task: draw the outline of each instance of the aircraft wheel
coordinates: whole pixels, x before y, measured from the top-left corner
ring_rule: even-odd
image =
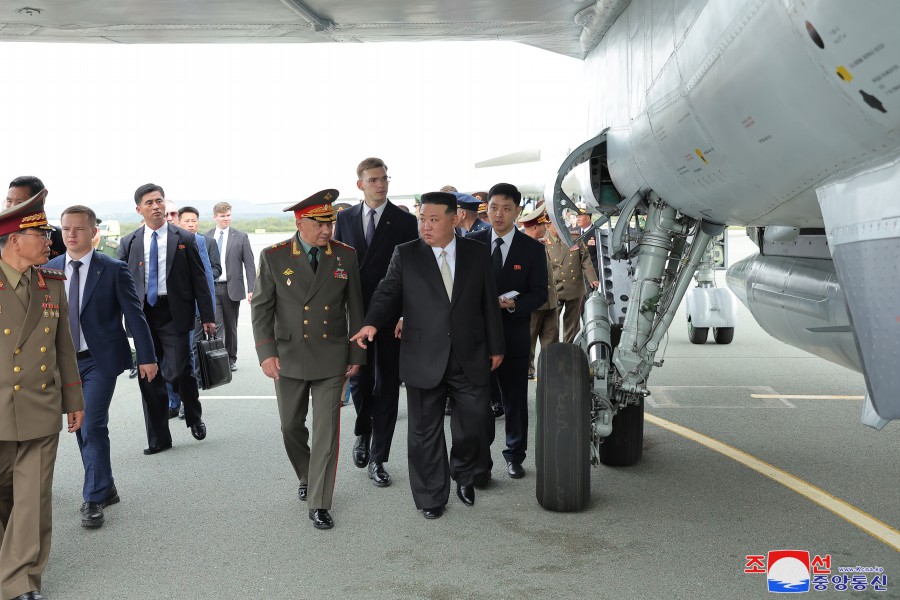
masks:
[[[716,343],[725,345],[729,344],[733,341],[734,335],[734,327],[721,327],[719,328],[713,328],[713,336]]]
[[[702,328],[695,328],[689,319],[688,324],[688,335],[689,339],[692,344],[705,344],[708,338],[709,329],[708,327]]]
[[[536,493],[539,504],[547,510],[563,512],[580,511],[588,505],[590,497],[590,433],[591,413],[590,378],[586,356],[579,346],[565,343],[555,343],[542,350],[539,358],[536,412]]]
[[[644,424],[644,400],[642,397],[639,404],[627,406],[618,412],[613,419],[612,426],[612,433],[604,439],[600,446],[599,457],[602,464],[609,466],[631,466],[637,463],[642,455]]]

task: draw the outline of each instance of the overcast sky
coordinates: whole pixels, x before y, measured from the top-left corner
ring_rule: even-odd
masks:
[[[73,203],[126,202],[131,210],[133,189],[150,180],[165,187],[168,198],[201,204],[224,199],[286,203],[297,201],[319,189],[336,186],[344,197],[357,196],[355,168],[361,159],[374,154],[389,163],[392,194],[430,191],[448,183],[473,192],[486,184],[484,172],[472,169],[475,162],[524,148],[554,149],[559,157],[586,139],[581,61],[512,43],[192,45],[165,46],[5,43],[0,44],[0,64],[4,65],[5,90],[0,101],[4,122],[0,161],[4,183],[21,174],[39,175],[50,190],[48,213]]]

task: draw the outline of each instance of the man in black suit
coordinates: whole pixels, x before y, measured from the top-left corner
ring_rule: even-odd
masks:
[[[20,176],[11,181],[9,187],[6,204],[6,208],[18,205],[26,201],[46,188],[39,178],[32,176]],[[52,259],[66,252],[66,249],[60,229],[52,225],[50,253],[49,258]]]
[[[217,335],[224,338],[225,346],[229,356],[231,370],[236,372],[237,340],[237,327],[240,304],[246,295],[248,303],[252,301],[252,291],[255,285],[256,269],[252,251],[247,234],[231,227],[231,205],[226,202],[219,202],[212,208],[217,226],[206,233],[215,238],[220,254],[221,274],[216,280],[216,319]],[[246,270],[246,288],[244,277]]]
[[[363,192],[364,202],[338,213],[333,238],[355,248],[360,271],[364,310],[367,310],[378,283],[385,277],[395,246],[418,238],[415,216],[402,211],[387,198],[389,183],[386,164],[379,158],[371,157],[363,160],[357,168],[357,187]],[[400,379],[399,372],[400,341],[396,338],[392,327],[386,327],[380,331],[368,349],[366,364],[361,366],[356,376],[350,378],[350,388],[357,415],[354,431],[357,438],[352,450],[353,463],[360,468],[368,466],[368,476],[376,487],[387,487],[392,481],[384,466],[388,460],[398,412]],[[397,323],[400,315],[397,309],[387,320]]]
[[[507,351],[503,363],[492,375],[492,394],[494,403],[501,402],[506,416],[506,448],[503,452],[509,476],[517,479],[524,476],[523,464],[526,454],[528,431],[528,380],[531,313],[547,302],[548,278],[546,255],[543,245],[518,230],[515,226],[522,195],[514,185],[499,182],[489,190],[488,214],[492,229],[469,233],[468,237],[483,242],[490,256],[497,289],[500,295],[499,310],[502,319],[505,344]],[[505,295],[514,291],[518,293],[514,298],[504,299]]]
[[[140,186],[135,192],[136,211],[144,218],[145,224],[123,238],[118,249],[118,258],[127,262],[136,284],[136,290],[149,324],[155,349],[165,381],[171,383],[184,404],[186,422],[196,440],[205,439],[207,430],[202,415],[197,382],[192,373],[190,358],[190,333],[193,329],[195,310],[199,310],[204,329],[209,335],[215,331],[213,302],[194,234],[166,222],[164,190],[153,183]],[[150,381],[139,379],[149,444],[144,453],[149,455],[172,448],[172,440],[168,424],[168,397],[163,379],[157,377]]]
[[[409,428],[408,441],[409,474],[414,503],[426,519],[441,517],[449,495],[451,477],[457,482],[457,496],[466,505],[474,504],[474,481],[488,473],[491,467],[489,393],[490,372],[503,362],[504,345],[496,291],[489,257],[480,243],[455,236],[457,221],[455,196],[449,193],[431,192],[422,196],[419,218],[420,239],[399,245],[394,252],[387,273],[370,301],[363,328],[350,339],[364,347],[376,337],[378,330],[395,328],[393,317],[399,309],[403,316],[400,355],[400,375],[407,387]],[[452,446],[448,462],[443,426],[445,401],[448,387],[454,399],[454,409],[451,418]]]

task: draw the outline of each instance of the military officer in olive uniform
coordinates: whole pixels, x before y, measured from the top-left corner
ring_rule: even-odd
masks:
[[[530,334],[530,354],[528,379],[534,379],[535,375],[534,360],[537,340],[540,339],[542,352],[549,344],[559,342],[559,317],[558,300],[553,272],[549,256],[549,249],[546,242],[547,226],[550,222],[542,203],[534,210],[521,216],[517,221],[523,228],[523,233],[544,244],[547,256],[548,286],[548,299],[546,303],[531,313]]]
[[[309,517],[317,529],[330,529],[334,523],[330,514],[335,480],[339,435],[339,412],[345,378],[354,376],[366,359],[366,351],[349,342],[349,333],[360,330],[364,314],[358,264],[354,248],[330,239],[336,215],[331,203],[338,197],[338,190],[322,190],[284,211],[294,211],[298,233],[290,239],[271,246],[261,253],[251,307],[253,331],[259,360],[265,374],[274,379],[282,432],[287,453],[300,482],[298,492],[300,499],[308,501]],[[313,407],[312,446],[306,422],[310,393]]]
[[[0,213],[0,530],[0,599],[41,599],[41,579],[49,558],[52,526],[51,490],[62,414],[67,414],[69,433],[80,429],[84,405],[79,373],[69,325],[66,295],[64,290],[65,276],[61,271],[33,267],[47,262],[50,251],[50,228],[42,204],[47,191],[43,190],[31,198]]]
[[[560,309],[563,313],[563,341],[569,344],[573,341],[580,327],[580,318],[585,292],[585,279],[593,289],[599,287],[599,280],[596,271],[592,265],[588,247],[584,242],[570,248],[563,243],[550,222],[548,226],[547,246],[554,277]]]

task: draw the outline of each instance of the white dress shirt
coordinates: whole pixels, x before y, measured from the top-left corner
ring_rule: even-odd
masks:
[[[213,236],[219,248],[221,268],[222,269],[220,277],[215,281],[222,282],[227,281],[226,272],[226,263],[225,259],[230,227],[223,229],[216,229]],[[220,243],[220,233],[222,234]]]
[[[164,223],[157,231],[157,242],[158,250],[157,254],[158,280],[158,296],[162,296],[167,295],[166,279],[167,277],[166,264],[168,223]],[[153,231],[150,227],[145,225],[144,240],[144,275],[145,293],[148,288],[149,276],[150,271],[149,267],[151,238]]]
[[[456,245],[456,238],[455,235],[447,246],[443,248],[439,247],[431,247],[436,259],[438,267],[440,270],[441,262],[441,255],[442,251],[447,251],[446,259],[450,268],[451,274],[455,282],[455,267]]]
[[[362,226],[364,235],[365,235],[369,220],[369,211],[373,209],[363,202],[362,219]],[[376,230],[387,204],[387,199],[382,205],[375,209],[375,215],[374,217]]]
[[[79,308],[83,306],[83,298],[86,280],[89,270],[94,251],[93,249],[84,256],[78,260],[82,263],[79,269],[79,281],[78,304]],[[67,276],[68,280],[64,287],[67,297],[67,303],[71,306],[73,301],[69,295],[69,283],[73,276],[72,258],[67,252],[66,257],[64,270]],[[75,348],[77,353],[88,349],[83,333],[80,322],[79,323],[79,337],[81,344],[79,348]]]
[[[504,243],[501,246],[501,251],[502,263],[504,266],[516,229],[514,226],[509,232],[502,237]],[[492,230],[490,251],[492,255],[496,246],[496,241],[499,237],[494,229]]]

